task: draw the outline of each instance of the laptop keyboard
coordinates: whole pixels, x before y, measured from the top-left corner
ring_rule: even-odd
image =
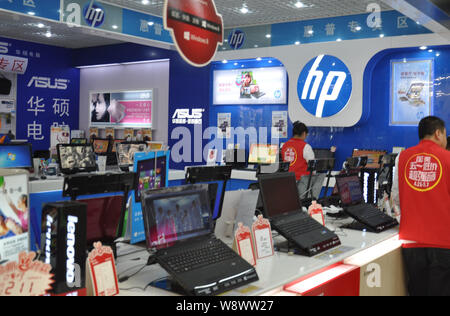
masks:
[[[351,211],[358,215],[360,217],[364,219],[369,219],[375,217],[380,218],[384,218],[385,214],[383,213],[378,209],[374,207],[371,207],[367,205],[357,205],[351,207]]]
[[[321,225],[317,222],[315,220],[311,221],[310,218],[302,218],[304,219],[300,219],[293,221],[281,224],[278,224],[277,227],[282,231],[292,237],[293,237],[307,233],[319,229],[317,228],[322,228],[322,225]]]
[[[172,255],[164,257],[164,260],[173,271],[177,273],[186,272],[190,271],[221,262],[229,259],[236,258],[236,253],[221,241],[216,239],[213,239],[198,248],[178,251],[176,255]]]

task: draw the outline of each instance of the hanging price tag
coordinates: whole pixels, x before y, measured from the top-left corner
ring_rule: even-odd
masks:
[[[255,266],[256,262],[255,254],[253,246],[252,235],[249,227],[244,226],[243,223],[238,223],[238,228],[235,234],[235,239],[233,247],[238,254],[252,265]]]
[[[53,276],[50,272],[52,268],[51,264],[46,264],[40,261],[34,261],[36,255],[33,251],[29,253],[23,252],[19,254],[19,262],[9,262],[4,265],[0,266],[0,296],[42,296],[52,289],[51,284],[55,281],[51,279]]]
[[[88,265],[90,278],[89,282],[91,285],[92,294],[95,296],[114,296],[119,294],[118,282],[113,253],[111,247],[101,246],[103,245],[99,242],[94,244],[94,248],[88,257]]]
[[[260,259],[268,257],[273,255],[274,253],[273,243],[270,222],[261,215],[259,215],[257,221],[254,222],[252,226],[253,237],[254,239],[257,258]]]

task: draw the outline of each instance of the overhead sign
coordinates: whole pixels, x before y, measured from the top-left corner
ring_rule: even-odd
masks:
[[[33,16],[59,21],[60,17],[60,12],[59,14],[60,6],[60,0],[0,0],[0,8],[3,9]]]
[[[26,71],[28,63],[28,59],[24,58],[6,55],[0,55],[0,71],[5,72],[21,74],[24,74]]]
[[[221,45],[223,41],[223,21],[222,16],[218,14],[213,0],[166,0],[164,10],[164,27],[171,32],[173,38],[177,48],[182,57],[190,64],[197,67],[202,67],[210,63],[216,53],[219,44]]]
[[[339,59],[333,56],[327,55],[320,55],[306,64],[299,76],[297,88],[299,98],[302,105],[307,112],[318,118],[331,117],[339,113],[344,110],[348,103],[352,92],[352,81],[351,74],[346,65]]]

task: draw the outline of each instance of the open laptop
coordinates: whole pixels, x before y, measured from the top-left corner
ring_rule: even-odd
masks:
[[[244,285],[259,280],[255,268],[214,235],[211,212],[208,199],[208,186],[203,183],[145,191],[142,194],[143,212],[147,246],[150,252],[154,254],[157,263],[161,265],[179,285],[187,295],[215,295]]]
[[[398,225],[397,220],[380,211],[377,207],[365,203],[364,200],[360,178],[355,174],[348,175],[336,175],[336,182],[344,211],[361,224],[362,225],[351,225],[346,227],[361,230],[365,229],[367,230],[378,233]]]
[[[302,207],[296,183],[295,173],[288,172],[262,175],[259,176],[259,184],[264,206],[264,214],[270,221],[273,228],[277,231],[291,243],[296,250],[297,253],[309,256],[313,256],[341,244],[338,236],[312,218],[307,214],[302,211]]]

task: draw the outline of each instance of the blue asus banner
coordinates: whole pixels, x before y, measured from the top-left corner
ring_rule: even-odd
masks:
[[[16,110],[17,114],[16,127],[16,139],[26,139],[33,144],[33,150],[47,150],[50,146],[50,132],[51,126],[67,125],[71,129],[78,129],[79,119],[79,82],[80,78],[79,69],[71,67],[71,57],[70,50],[62,48],[3,38],[0,38],[0,43],[6,55],[28,58],[28,68],[24,75],[17,75],[17,85]]]
[[[60,0],[0,0],[0,8],[3,9],[30,15],[49,19],[57,21],[61,20],[60,19]]]

